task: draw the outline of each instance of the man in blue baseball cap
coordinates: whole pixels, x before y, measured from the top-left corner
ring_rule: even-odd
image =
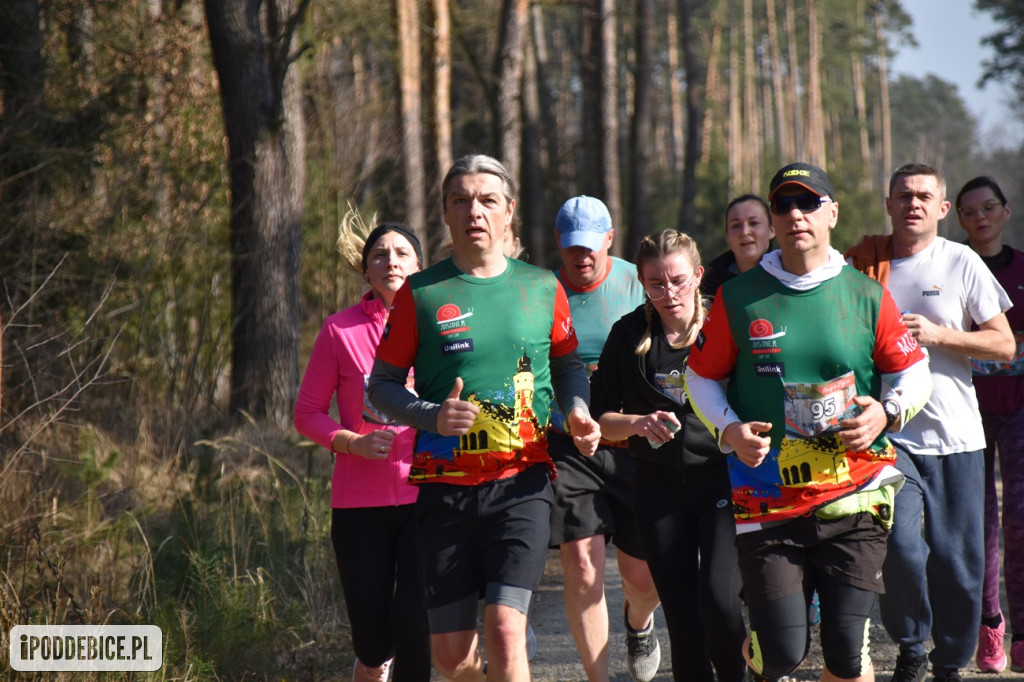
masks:
[[[634,681],[647,682],[656,675],[660,662],[660,648],[653,626],[653,611],[660,602],[641,548],[632,511],[635,465],[623,443],[602,442],[594,457],[581,457],[563,428],[560,415],[553,409],[551,430],[548,437],[549,451],[560,473],[554,483],[555,503],[552,509],[550,546],[560,548],[565,581],[564,596],[567,616],[588,680],[595,682],[608,681],[608,640],[609,620],[604,590],[604,571],[607,541],[615,543],[626,606],[627,666]],[[565,202],[555,220],[555,234],[563,263],[556,274],[567,295],[579,343],[578,352],[590,375],[596,367],[611,324],[643,303],[643,291],[633,264],[608,254],[615,235],[610,215],[601,199],[579,195]]]

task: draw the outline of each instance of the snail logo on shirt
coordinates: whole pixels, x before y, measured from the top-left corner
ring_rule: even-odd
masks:
[[[752,354],[770,354],[782,352],[776,341],[787,334],[784,326],[780,331],[776,332],[771,322],[765,319],[759,318],[751,322],[748,328],[748,336],[751,343]]]
[[[468,319],[473,316],[473,310],[471,309],[464,313],[457,304],[451,303],[447,303],[438,308],[435,315],[440,335],[447,336],[469,331]]]

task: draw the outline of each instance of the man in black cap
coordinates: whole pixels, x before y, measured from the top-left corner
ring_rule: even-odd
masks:
[[[816,166],[797,162],[780,169],[772,179],[769,192],[771,219],[780,248],[765,255],[759,266],[723,284],[690,355],[686,376],[688,393],[696,411],[728,455],[737,533],[737,549],[752,632],[742,651],[755,678],[777,680],[797,668],[809,648],[807,598],[817,589],[821,604],[821,637],[825,666],[821,680],[875,680],[867,642],[867,620],[882,587],[881,572],[892,515],[892,500],[903,476],[895,469],[895,451],[885,432],[899,430],[927,399],[932,386],[925,356],[900,319],[899,311],[886,289],[845,264],[842,254],[830,247],[830,233],[837,223],[839,207],[827,174]]]

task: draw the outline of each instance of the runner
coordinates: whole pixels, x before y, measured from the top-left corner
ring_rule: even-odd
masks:
[[[766,255],[757,267],[723,285],[691,353],[686,373],[687,389],[696,410],[729,457],[738,554],[752,633],[742,650],[753,673],[774,680],[794,671],[809,649],[807,599],[814,588],[819,592],[822,613],[821,636],[825,667],[821,680],[874,680],[867,639],[867,619],[882,587],[881,572],[900,473],[894,468],[895,452],[884,431],[900,429],[924,404],[931,387],[926,358],[901,321],[898,309],[884,288],[845,265],[842,255],[830,247],[830,232],[837,226],[839,206],[827,174],[813,165],[798,163],[781,168],[770,182],[772,222],[781,248]],[[882,394],[882,379],[893,388]]]
[[[453,243],[453,256],[410,278],[397,295],[369,382],[370,401],[390,417],[419,429],[410,479],[421,487],[417,502],[418,546],[423,574],[435,665],[447,679],[483,680],[485,664],[477,652],[477,601],[484,597],[484,642],[489,673],[499,679],[527,680],[526,624],[530,599],[540,580],[546,557],[552,494],[549,478],[555,471],[544,439],[552,396],[558,398],[576,446],[586,455],[595,452],[601,434],[587,407],[589,392],[565,295],[551,272],[506,257],[502,251],[515,206],[513,182],[507,170],[494,159],[480,155],[461,158],[449,171],[442,185],[442,206]],[[410,367],[415,368],[415,394],[406,388],[404,379]]]

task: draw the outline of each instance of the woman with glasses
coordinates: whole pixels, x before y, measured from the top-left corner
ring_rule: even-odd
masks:
[[[294,409],[294,425],[299,432],[331,451],[335,464],[331,487],[331,536],[351,627],[353,648],[356,656],[352,682],[385,682],[393,659],[393,682],[426,682],[432,674],[426,609],[415,553],[415,504],[419,489],[407,482],[416,430],[393,422],[371,406],[363,393],[392,302],[407,277],[422,267],[421,243],[409,229],[398,223],[382,223],[369,232],[353,210],[343,218],[338,247],[345,263],[364,278],[371,288],[357,304],[327,317],[314,344]],[[337,400],[338,419],[330,414],[332,398]]]
[[[719,255],[709,263],[701,285],[704,294],[713,298],[722,284],[732,278],[755,267],[770,247],[771,241],[775,235],[771,223],[768,204],[760,197],[754,194],[745,194],[734,199],[727,205],[725,235],[729,250]]]
[[[989,177],[981,176],[968,181],[957,195],[955,204],[960,226],[968,233],[968,245],[980,255],[1014,303],[1006,314],[1017,340],[1018,350],[1014,361],[1009,363],[972,360],[974,384],[986,437],[985,460],[985,571],[982,598],[982,616],[976,662],[982,672],[1001,672],[1008,661],[1003,646],[1006,627],[1000,608],[999,509],[995,477],[995,453],[998,448],[1000,474],[1003,487],[1003,550],[1010,625],[1013,636],[1010,649],[1010,663],[1012,671],[1024,673],[1024,360],[1021,343],[1024,338],[1024,253],[1003,243],[1003,230],[1011,212],[1009,203],[997,183]]]
[[[647,294],[645,303],[613,324],[591,382],[591,412],[600,422],[603,437],[616,440],[628,439],[629,450],[637,462],[634,511],[639,537],[660,597],[671,642],[673,678],[695,682],[727,682],[741,682],[746,668],[740,650],[746,634],[739,599],[740,582],[734,546],[734,526],[726,461],[714,439],[687,404],[683,378],[688,355],[705,318],[700,291],[703,269],[696,243],[687,235],[670,229],[644,239],[636,256],[638,278]]]

